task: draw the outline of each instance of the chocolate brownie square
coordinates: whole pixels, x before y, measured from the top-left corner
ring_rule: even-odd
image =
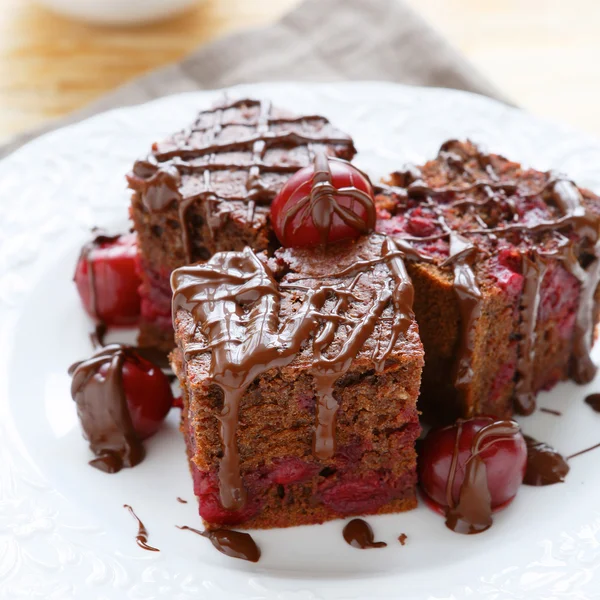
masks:
[[[176,269],[172,276],[176,346],[171,362],[183,392],[182,423],[200,514],[209,528],[228,526],[266,528],[318,523],[338,517],[403,511],[416,507],[416,442],[420,429],[416,404],[423,365],[423,351],[412,309],[413,290],[404,265],[403,252],[387,237],[375,233],[358,239],[314,248],[280,248],[270,260],[249,250],[215,254],[208,262]]]
[[[269,221],[269,205],[289,177],[298,170],[310,164],[316,151],[350,160],[356,154],[351,138],[335,128],[322,116],[296,116],[265,101],[240,100],[222,103],[210,110],[200,112],[195,122],[188,128],[154,145],[149,156],[136,162],[127,180],[133,192],[130,212],[139,243],[139,272],[141,277],[142,314],[139,345],[156,346],[169,351],[173,346],[170,307],[171,294],[169,280],[170,272],[178,267],[208,258],[217,251],[240,250],[248,246],[259,252],[275,245]]]
[[[444,144],[436,158],[422,166],[391,174],[389,184],[377,190],[378,230],[396,240],[411,259],[406,263],[415,287],[415,312],[427,357],[419,406],[430,420],[448,421],[456,417],[486,414],[507,418],[515,411],[525,414],[533,412],[537,393],[568,377],[581,384],[591,381],[596,369],[589,357],[598,310],[600,198],[556,173],[533,170],[494,154],[485,153],[471,142],[450,141]]]

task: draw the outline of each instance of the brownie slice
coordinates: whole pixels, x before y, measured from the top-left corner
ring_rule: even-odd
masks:
[[[132,190],[131,216],[138,236],[142,305],[142,318],[139,343],[143,346],[157,346],[167,350],[173,347],[170,307],[171,295],[169,277],[172,270],[180,266],[207,259],[217,251],[242,250],[246,245],[260,252],[275,242],[269,223],[269,205],[288,178],[299,169],[309,165],[316,150],[348,160],[354,156],[355,150],[350,137],[334,128],[323,116],[297,116],[273,106],[268,101],[241,100],[221,104],[210,110],[201,112],[190,127],[153,146],[151,154],[143,160],[137,161],[127,179]]]
[[[600,199],[558,174],[527,169],[498,155],[485,153],[470,142],[449,141],[443,145],[435,161],[390,175],[389,184],[377,190],[378,230],[393,237],[411,257],[407,267],[415,286],[415,312],[427,357],[419,406],[430,420],[443,420],[483,413],[505,418],[515,411],[528,415],[534,410],[536,394],[569,377],[579,383],[590,382],[596,370],[589,356],[598,309]]]
[[[310,249],[279,248],[272,259],[261,258],[248,248],[240,252],[217,253],[206,263],[180,268],[173,272],[176,349],[172,354],[172,365],[183,391],[182,425],[200,514],[209,528],[226,526],[266,528],[318,523],[338,517],[403,511],[415,507],[416,465],[415,442],[420,432],[416,403],[423,364],[423,351],[412,309],[413,289],[404,266],[403,253],[387,237],[374,233],[357,241]]]

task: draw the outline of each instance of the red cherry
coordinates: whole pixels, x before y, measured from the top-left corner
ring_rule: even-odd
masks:
[[[136,354],[133,358],[129,356],[124,361],[122,373],[124,391],[133,426],[140,439],[148,438],[156,432],[172,406],[174,400],[169,380],[159,367]],[[99,376],[105,377],[110,365],[106,361],[98,371]]]
[[[373,190],[367,177],[347,161],[327,157],[324,153],[317,153],[314,164],[298,171],[288,180],[271,205],[271,219],[274,231],[281,243],[288,247],[310,246],[347,239],[354,239],[374,228],[375,222],[375,214]]]
[[[452,496],[454,504],[458,501],[460,489],[464,480],[466,463],[472,456],[473,439],[480,430],[496,420],[490,417],[482,416],[460,421],[453,425],[430,430],[423,442],[419,457],[419,476],[422,489],[439,508],[448,506],[446,493],[449,474],[456,445],[458,441],[458,457],[455,477],[452,488]],[[491,437],[483,443],[479,455],[485,464],[492,509],[500,509],[513,499],[523,481],[527,459],[527,447],[522,434],[518,432],[508,437]]]
[[[74,279],[85,310],[93,318],[112,326],[127,326],[137,324],[140,312],[140,300],[138,292],[140,281],[136,271],[135,260],[137,253],[137,246],[135,233],[118,236],[108,236],[100,235],[84,246],[76,267]]]

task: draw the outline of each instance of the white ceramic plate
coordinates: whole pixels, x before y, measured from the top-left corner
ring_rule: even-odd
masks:
[[[176,529],[174,525],[200,525],[177,422],[177,411],[173,411],[161,432],[148,442],[148,459],[138,467],[109,476],[87,466],[90,454],[79,430],[66,369],[71,362],[90,354],[89,323],[82,311],[71,278],[78,251],[93,224],[127,228],[128,195],[122,176],[155,139],[189,123],[197,109],[208,107],[222,92],[200,92],[165,98],[145,105],[113,111],[39,138],[0,163],[0,521],[0,598],[155,599],[348,600],[418,598],[528,599],[588,598],[600,588],[600,450],[574,459],[567,483],[545,488],[522,488],[514,504],[497,516],[492,530],[477,536],[459,536],[446,529],[441,518],[422,506],[411,513],[370,518],[378,539],[388,542],[387,549],[359,551],[342,541],[342,520],[319,526],[256,532],[255,537],[264,554],[257,565],[219,555],[205,538]],[[383,83],[281,84],[243,86],[229,91],[232,96],[266,97],[301,113],[322,113],[353,135],[360,153],[356,162],[376,177],[400,167],[405,161],[420,161],[432,156],[446,138],[468,136],[494,150],[542,169],[555,167],[600,193],[600,142],[532,117],[488,99],[456,91],[415,88]],[[587,392],[600,389],[599,381],[583,387],[563,383],[539,398],[539,405],[563,410],[562,418],[539,412],[522,421],[525,431],[554,445],[566,455],[600,442],[600,417],[582,402]],[[150,541],[161,553],[144,552],[135,545],[136,525],[122,504],[131,504],[150,530]],[[409,535],[405,547],[396,542],[400,532]],[[188,505],[176,502],[177,495],[189,500]]]

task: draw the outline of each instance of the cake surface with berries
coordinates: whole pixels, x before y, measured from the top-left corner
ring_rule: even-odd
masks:
[[[598,312],[600,198],[555,173],[527,169],[500,156],[483,152],[471,142],[450,141],[443,145],[437,157],[419,168],[415,167],[390,175],[389,184],[376,190],[377,230],[408,246],[407,267],[415,288],[415,311],[426,356],[419,407],[430,419],[449,421],[454,417],[487,414],[508,418],[514,411],[525,414],[533,412],[537,393],[568,377],[581,384],[591,381],[596,370],[589,356]]]
[[[132,190],[131,215],[138,238],[141,285],[141,316],[139,344],[169,350],[174,346],[171,323],[169,275],[174,268],[209,258],[217,251],[240,250],[247,246],[259,251],[269,248],[274,239],[269,223],[269,205],[288,178],[299,169],[308,165],[317,151],[350,160],[355,153],[351,138],[334,127],[323,116],[297,116],[273,106],[268,101],[240,100],[222,104],[201,113],[189,128],[155,144],[148,158],[137,161],[127,179]]]
[[[314,248],[281,248],[269,259],[250,250],[215,254],[208,262],[178,269],[172,275],[176,347],[171,360],[183,391],[182,425],[201,516],[209,528],[228,526],[266,528],[318,523],[337,517],[402,511],[416,507],[416,440],[420,432],[416,403],[424,355],[412,309],[412,287],[404,266],[403,253],[385,236],[373,234]]]

